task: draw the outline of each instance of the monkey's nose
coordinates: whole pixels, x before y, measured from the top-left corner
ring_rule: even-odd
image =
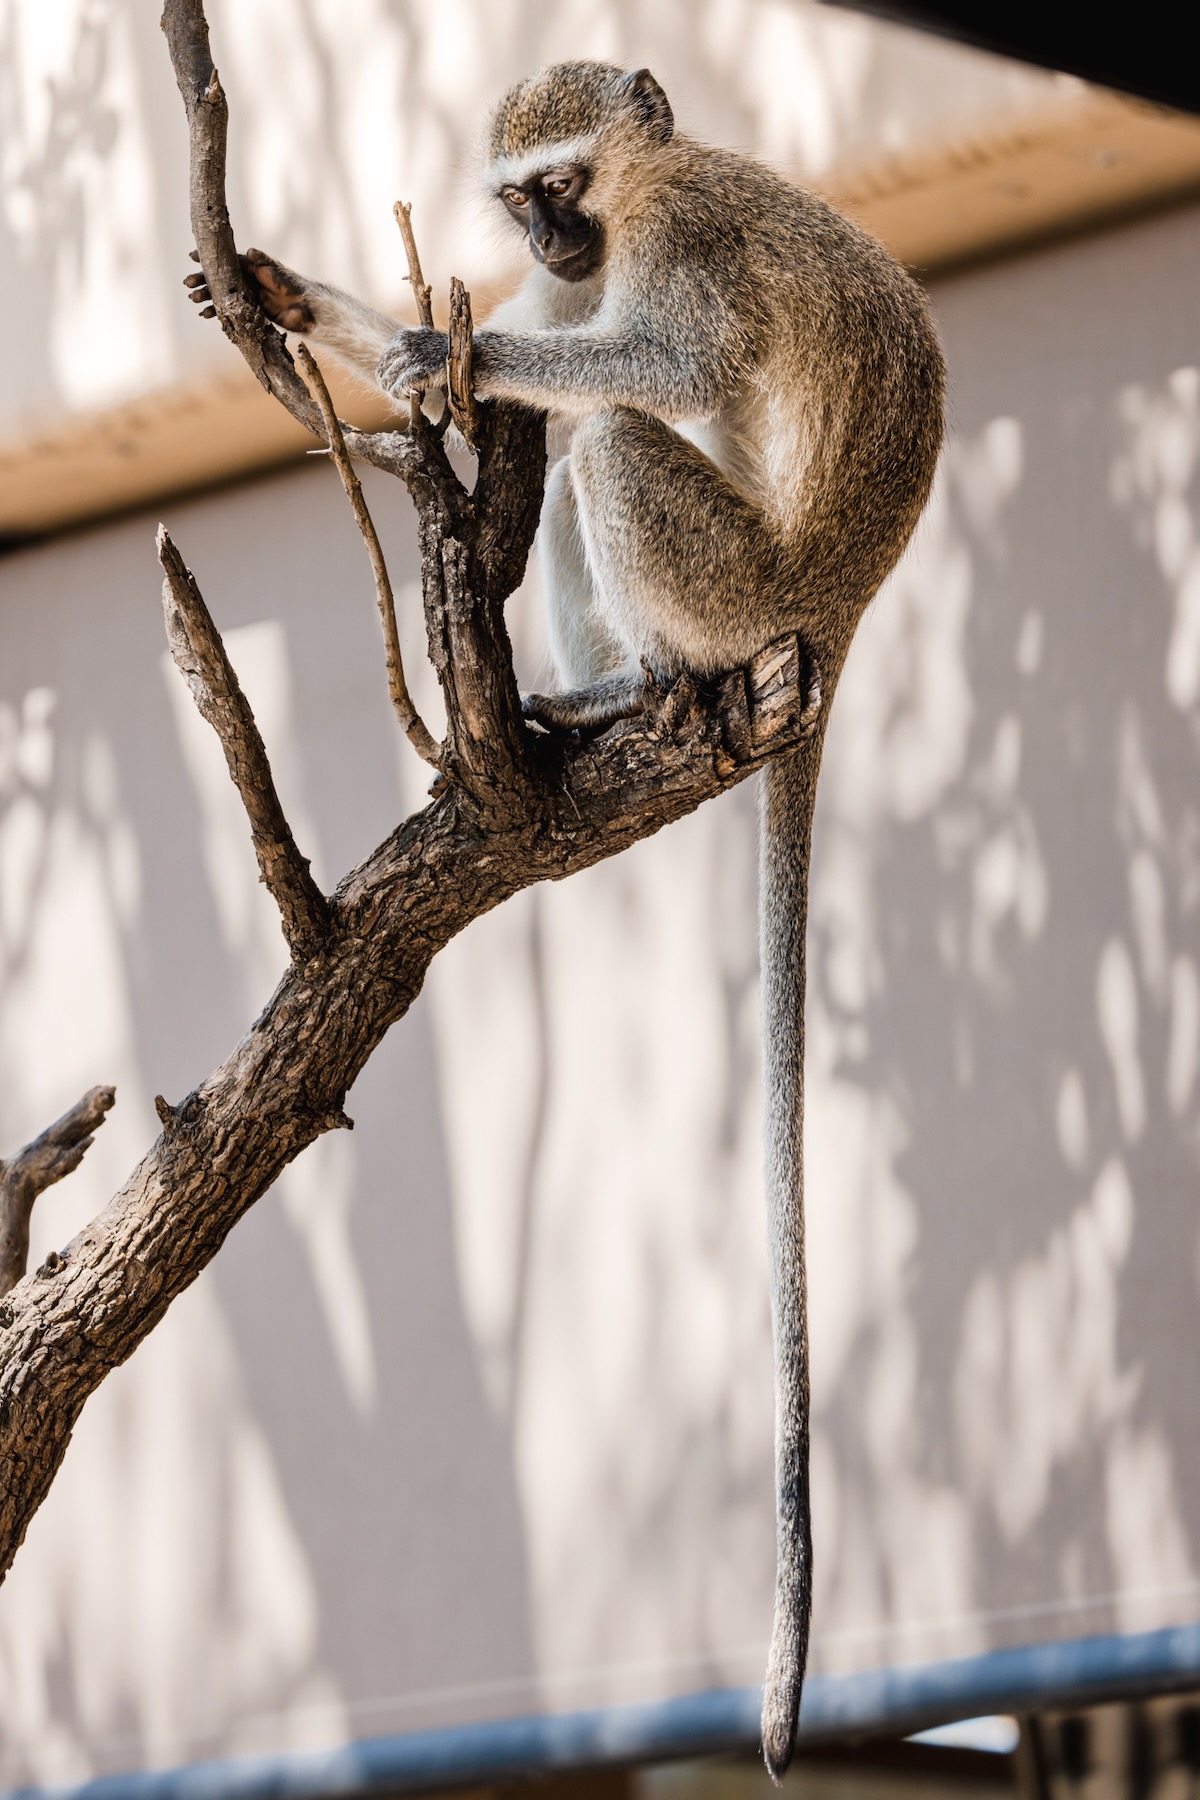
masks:
[[[534,240],[537,247],[544,255],[553,249],[556,239],[556,234],[552,227],[545,226],[534,231]]]

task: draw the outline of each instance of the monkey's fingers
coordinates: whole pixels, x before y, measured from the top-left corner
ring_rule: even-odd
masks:
[[[423,393],[435,388],[444,388],[448,347],[447,334],[430,327],[401,327],[384,352],[377,365],[375,378],[386,391],[398,397],[414,391]]]

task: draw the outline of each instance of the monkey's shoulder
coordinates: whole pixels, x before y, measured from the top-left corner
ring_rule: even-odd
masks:
[[[678,269],[701,271],[714,290],[733,290],[740,304],[749,288],[786,306],[794,303],[798,292],[811,305],[822,296],[906,293],[916,286],[887,250],[825,199],[745,154],[686,140],[675,148],[645,205],[630,222],[628,249],[644,266],[658,267],[665,276]]]

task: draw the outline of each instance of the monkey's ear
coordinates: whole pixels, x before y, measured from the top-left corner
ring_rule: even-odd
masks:
[[[674,119],[672,109],[664,91],[647,67],[625,75],[622,90],[653,138],[666,142],[673,135]]]

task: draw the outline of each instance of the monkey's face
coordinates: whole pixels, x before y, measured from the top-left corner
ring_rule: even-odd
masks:
[[[528,231],[531,253],[549,272],[570,283],[583,280],[601,266],[604,255],[603,225],[584,210],[583,202],[589,180],[589,170],[574,166],[551,169],[532,177],[524,186],[503,186],[499,195],[511,216]]]

